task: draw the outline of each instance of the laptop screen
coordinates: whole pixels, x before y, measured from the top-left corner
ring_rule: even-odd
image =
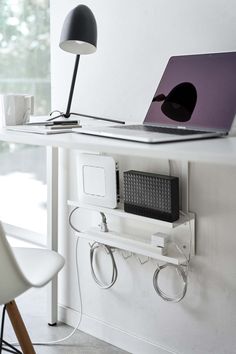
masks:
[[[229,131],[236,113],[236,52],[230,52],[226,53],[204,54],[197,55],[175,56],[170,58],[155,94],[152,102],[145,119],[144,124],[178,127],[185,127],[204,130],[228,132]]]

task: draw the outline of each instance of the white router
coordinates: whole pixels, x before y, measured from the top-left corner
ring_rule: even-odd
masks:
[[[90,154],[79,154],[78,163],[78,185],[79,201],[85,204],[89,204],[111,208],[116,208],[119,200],[119,178],[118,163],[111,156]]]

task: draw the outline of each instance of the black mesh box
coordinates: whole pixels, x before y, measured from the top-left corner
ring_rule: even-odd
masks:
[[[171,222],[176,221],[179,217],[179,179],[176,177],[132,170],[124,172],[124,210],[127,212],[153,218]]]

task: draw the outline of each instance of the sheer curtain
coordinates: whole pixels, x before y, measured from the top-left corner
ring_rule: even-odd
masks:
[[[34,96],[35,110],[35,115],[47,115],[50,109],[50,17],[49,0],[1,0],[0,5],[0,93],[26,93]],[[35,233],[33,240],[38,243],[44,243],[46,231],[46,204],[47,200],[46,189],[46,153],[45,148],[41,147],[17,144],[0,143],[0,219],[5,223],[9,233],[19,237],[27,236],[26,230],[30,230],[29,236]]]

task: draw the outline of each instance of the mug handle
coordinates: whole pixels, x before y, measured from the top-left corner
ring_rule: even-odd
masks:
[[[29,120],[30,114],[31,116],[34,112],[34,96],[30,95],[26,95],[24,96],[26,107],[27,107],[26,111],[24,115],[23,122],[23,124],[26,124]]]
[[[30,104],[29,108],[30,108],[29,114],[32,115],[34,114],[34,96],[32,95],[25,95],[25,99],[29,99],[30,100]]]

